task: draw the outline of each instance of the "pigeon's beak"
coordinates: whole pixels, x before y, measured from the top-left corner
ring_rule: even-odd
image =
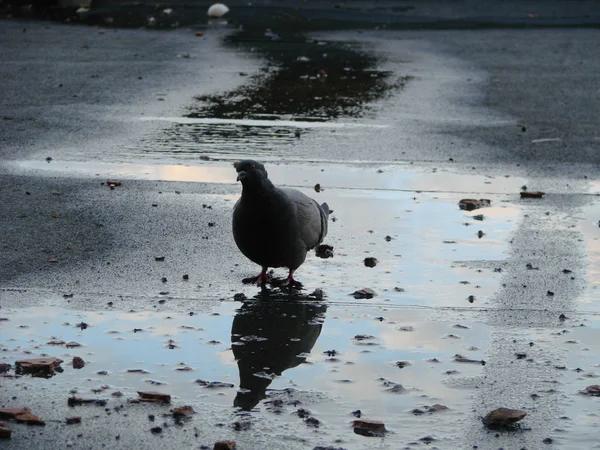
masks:
[[[237,177],[237,181],[242,181],[247,175],[245,171],[239,171]]]

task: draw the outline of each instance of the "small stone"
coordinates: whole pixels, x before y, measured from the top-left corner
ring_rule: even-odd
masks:
[[[359,419],[352,422],[354,433],[365,436],[382,436],[386,431],[384,423],[380,421],[363,419]]]
[[[171,395],[153,391],[139,391],[137,392],[140,397],[139,401],[150,402],[155,402],[170,403],[171,399]]]
[[[66,419],[66,424],[68,425],[81,423],[81,417],[79,416],[74,416]]]
[[[85,366],[85,362],[84,361],[81,357],[75,356],[74,358],[73,356],[72,364],[74,369],[80,369],[84,367]]]
[[[233,450],[237,449],[237,447],[235,441],[216,441],[214,445],[213,450]]]
[[[592,396],[600,396],[600,385],[591,385],[587,387],[586,388],[583,392],[584,394]],[[1,414],[0,416],[1,418]]]
[[[372,289],[368,288],[364,288],[358,290],[351,294],[355,299],[369,299],[374,297],[375,293]]]
[[[1,363],[0,366],[0,374],[2,374],[8,372],[11,368],[11,364],[5,363]]]
[[[247,296],[243,293],[235,293],[233,297],[234,301],[245,301],[247,298]]]
[[[392,237],[388,235],[386,235],[385,238],[386,241],[389,242],[392,240]]]
[[[163,256],[157,256],[156,258],[155,256],[155,261],[165,261],[165,257]]]
[[[545,438],[542,442],[545,444],[551,444],[553,443],[553,439],[551,438]]]
[[[449,409],[447,406],[439,404],[435,404],[429,407],[428,406],[428,411],[431,412],[436,412]]]
[[[492,428],[496,428],[509,427],[523,419],[527,414],[527,412],[521,410],[517,410],[505,408],[499,408],[488,413],[482,420],[485,426]]]
[[[9,439],[11,438],[12,430],[8,428],[1,426],[0,427],[0,439]]]
[[[64,345],[68,348],[72,348],[79,347],[82,345],[80,343],[73,341],[69,341],[71,342],[68,342]]]
[[[154,427],[153,427],[149,430],[154,434],[160,434],[162,431],[162,427],[158,426]]]
[[[481,208],[491,206],[491,201],[488,199],[463,199],[459,201],[459,208],[462,210],[470,211]]]
[[[364,259],[364,265],[367,267],[373,268],[374,267],[377,265],[378,261],[376,258],[372,257],[368,257]]]
[[[186,417],[191,415],[195,413],[195,412],[192,406],[186,405],[184,406],[174,408],[170,410],[174,417]]]
[[[188,274],[184,274],[182,278],[184,281],[188,281],[189,280],[189,276]]]
[[[317,419],[313,417],[309,417],[304,420],[304,421],[308,426],[316,428],[319,428],[320,424],[320,421]]]
[[[318,182],[316,185],[315,183],[314,189],[317,193],[321,192],[321,186]]]
[[[318,288],[317,288],[309,295],[314,297],[318,300],[322,300],[324,297],[324,292],[322,289]]]

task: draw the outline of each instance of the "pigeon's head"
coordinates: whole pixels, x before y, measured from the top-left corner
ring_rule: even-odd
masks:
[[[263,164],[253,160],[242,160],[233,164],[237,172],[237,181],[241,181],[243,185],[259,184],[264,180],[268,178],[267,172]]]

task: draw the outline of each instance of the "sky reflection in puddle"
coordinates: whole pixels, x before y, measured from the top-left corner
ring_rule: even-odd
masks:
[[[407,421],[424,434],[433,417],[416,418],[409,412],[414,408],[440,403],[450,407],[442,425],[436,426],[436,433],[449,444],[456,435],[460,416],[469,410],[469,389],[456,389],[453,384],[458,378],[462,387],[474,384],[481,373],[481,364],[453,363],[453,355],[457,353],[482,360],[489,333],[486,327],[461,318],[459,313],[447,313],[445,322],[430,322],[430,312],[410,309],[383,311],[379,308],[328,305],[316,302],[251,302],[246,305],[223,303],[219,315],[134,312],[81,312],[52,307],[8,310],[4,309],[3,316],[10,319],[2,323],[2,363],[42,354],[64,358],[64,373],[55,375],[55,388],[66,397],[69,390],[76,388],[80,397],[111,398],[110,393],[119,389],[127,398],[136,398],[136,390],[155,390],[175,395],[177,403],[194,404],[201,415],[205,402],[226,407],[235,405],[252,410],[260,417],[268,412],[270,396],[278,390],[292,388],[306,396],[301,407],[308,407],[326,426],[326,433],[345,433],[350,412],[360,408],[365,417],[384,419],[389,429],[401,434],[403,439],[411,439],[405,430]],[[193,382],[197,379],[232,383],[236,388],[209,389]],[[82,347],[71,349],[45,344],[53,338],[81,343]],[[68,362],[76,354],[86,361],[85,368],[75,371]],[[5,380],[4,384],[25,382],[31,386],[44,381],[25,377],[17,381]],[[254,395],[238,394],[241,372],[243,387],[251,388]],[[258,372],[277,375],[272,380],[254,376]],[[109,388],[96,396],[90,391],[107,384]],[[75,327],[82,321],[90,325],[85,331]],[[149,373],[128,373],[127,369],[141,369]],[[401,384],[394,394],[386,389]],[[397,361],[408,362],[404,368],[398,368]],[[171,338],[176,347],[170,350],[167,344]],[[245,344],[232,348],[232,341]],[[372,318],[385,313],[382,321]],[[189,366],[192,371],[178,370]]]

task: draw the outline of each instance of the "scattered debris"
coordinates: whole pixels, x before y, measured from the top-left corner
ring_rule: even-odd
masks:
[[[481,230],[479,230],[477,233],[478,238],[480,239],[486,234]]]
[[[521,191],[520,193],[520,197],[523,198],[542,198],[545,194],[544,192],[540,191]]]
[[[186,405],[184,406],[174,408],[170,410],[174,417],[178,418],[187,417],[195,413],[195,412],[192,406]]]
[[[15,363],[17,374],[30,374],[34,377],[51,377],[55,374],[55,370],[59,367],[63,360],[52,357],[46,358],[36,358],[17,361]]]
[[[484,215],[482,214],[478,214],[480,215],[475,215],[471,217],[475,220],[482,221],[484,220]]]
[[[2,426],[0,426],[0,439],[9,439],[11,438],[12,430],[6,427]]]
[[[352,422],[352,426],[355,434],[366,436],[375,437],[380,437],[384,435],[386,431],[387,431],[383,422],[374,420],[359,419]]]
[[[79,416],[74,416],[66,419],[66,424],[69,425],[81,423],[81,417]]]
[[[92,404],[96,406],[100,406],[103,407],[107,405],[108,401],[104,399],[85,399],[73,396],[68,398],[68,402],[67,402],[69,407],[73,407],[82,405],[87,404]]]
[[[8,372],[11,368],[11,364],[5,363],[0,363],[0,374],[2,374]]]
[[[223,382],[217,381],[207,381],[199,379],[198,379],[194,382],[198,384],[200,384],[199,385],[209,389],[230,388],[234,388],[234,384],[230,383]]]
[[[158,426],[154,427],[153,427],[149,430],[154,434],[160,434],[162,431],[162,427]]]
[[[313,417],[307,417],[304,421],[308,426],[316,428],[319,428],[320,424],[320,421],[317,419]]]
[[[233,450],[237,449],[237,447],[235,441],[216,441],[214,445],[213,450]]]
[[[362,289],[357,290],[353,293],[349,295],[351,295],[356,299],[370,299],[374,297],[375,293],[372,289],[368,288],[364,288]]]
[[[234,301],[243,301],[247,300],[247,296],[243,293],[235,293],[233,297]]]
[[[165,261],[165,257],[163,256],[157,256],[156,258],[155,256],[155,261]]]
[[[485,426],[489,428],[502,428],[509,427],[513,425],[523,419],[527,414],[525,411],[505,408],[498,408],[488,413],[482,420]]]
[[[138,395],[140,396],[139,400],[143,402],[150,402],[167,403],[171,403],[171,395],[153,391],[137,391]]]
[[[481,208],[491,206],[491,201],[488,199],[463,199],[459,201],[459,208],[462,210],[470,211]]]
[[[582,391],[580,392],[586,395],[595,396],[596,396],[600,397],[600,385],[591,385],[587,387],[586,387],[584,391]]]
[[[317,193],[321,192],[321,186],[318,182],[316,185],[315,183],[314,189]]]
[[[329,258],[334,256],[333,251],[333,246],[331,246],[326,244],[322,244],[317,247],[316,246],[315,252],[316,256],[325,259]]]
[[[309,296],[315,297],[315,299],[320,300],[322,300],[324,297],[324,291],[320,288],[316,288]]]
[[[372,257],[368,257],[364,259],[364,265],[367,267],[373,268],[374,267],[377,265],[378,261],[376,258]]]
[[[411,365],[408,361],[399,361],[395,362],[395,364],[399,369],[401,369]]]
[[[459,354],[455,354],[454,356],[454,360],[455,362],[464,363],[474,363],[484,365],[487,363],[483,360],[476,360],[465,357]]]
[[[5,419],[14,419],[17,417],[15,416],[31,413],[31,410],[28,408],[0,408],[0,418]]]
[[[123,184],[119,181],[113,180],[107,180],[106,183],[111,189],[115,189],[114,188],[122,185]]]
[[[29,412],[21,414],[20,414],[15,417],[15,420],[19,423],[24,423],[28,425],[32,425],[45,426],[46,423],[39,417]]]
[[[80,369],[84,367],[85,366],[85,362],[84,361],[81,357],[75,356],[72,361],[72,365],[74,369]]]

